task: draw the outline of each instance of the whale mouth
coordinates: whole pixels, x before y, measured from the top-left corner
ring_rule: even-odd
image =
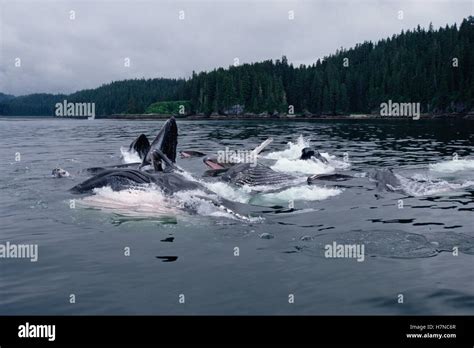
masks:
[[[141,134],[130,144],[129,148],[129,152],[132,151],[136,153],[139,156],[140,160],[143,160],[149,151],[150,147],[150,144],[145,134]]]
[[[224,166],[220,165],[220,164],[209,159],[208,160],[204,160],[204,162],[206,165],[212,169],[216,170],[220,169],[224,169]]]
[[[219,170],[228,169],[234,166],[235,164],[236,163],[226,162],[220,162],[217,156],[207,156],[203,158],[203,162],[210,168],[214,170]]]

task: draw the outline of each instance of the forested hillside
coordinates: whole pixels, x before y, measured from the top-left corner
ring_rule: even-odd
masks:
[[[390,99],[395,102],[420,102],[422,112],[464,112],[474,109],[474,17],[468,17],[459,26],[455,24],[434,30],[431,25],[426,29],[419,27],[382,40],[376,43],[365,42],[348,49],[340,49],[334,54],[310,65],[292,66],[285,57],[275,61],[269,61],[217,69],[208,72],[194,73],[187,79],[139,79],[114,82],[95,89],[84,90],[68,95],[36,94],[22,97],[0,99],[0,114],[11,115],[54,115],[54,103],[66,99],[70,102],[95,102],[97,115],[105,115],[121,113],[142,113],[156,108],[147,108],[153,103],[165,101],[186,101],[187,113],[218,114],[275,112],[286,113],[292,105],[295,113],[328,114],[338,114],[378,112],[380,104]]]
[[[184,80],[162,79],[135,79],[113,82],[94,89],[82,90],[69,95],[59,94],[55,95],[49,94],[34,94],[15,98],[0,104],[0,114],[9,115],[54,115],[56,103],[66,100],[69,102],[90,102],[96,104],[96,115],[108,115],[116,113],[142,113],[147,106],[157,101],[168,100],[179,96],[185,82]]]
[[[473,17],[462,22],[459,28],[455,25],[434,31],[431,26],[426,30],[419,27],[412,31],[407,31],[376,43],[366,42],[347,50],[343,49],[310,66],[294,66],[288,63],[285,57],[275,62],[269,61],[225,69],[218,69],[211,72],[194,75],[186,85],[186,93],[196,111],[205,113],[216,112],[220,113],[231,105],[242,104],[248,112],[278,111],[286,112],[289,105],[293,105],[296,112],[308,111],[315,114],[369,112],[378,110],[380,103],[391,99],[398,102],[420,102],[422,111],[429,112],[463,111],[474,107],[474,32]]]

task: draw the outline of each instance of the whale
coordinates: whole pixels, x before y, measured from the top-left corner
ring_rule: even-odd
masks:
[[[463,190],[474,185],[471,181],[463,182],[450,182],[440,179],[427,177],[423,178],[407,177],[400,174],[396,173],[391,169],[377,169],[369,174],[369,179],[375,182],[377,191],[382,191],[402,194],[410,196],[423,196],[458,190]]]
[[[254,164],[248,163],[240,163],[229,168],[222,174],[221,178],[223,181],[231,183],[235,185],[244,186],[244,185],[251,186],[276,185],[289,184],[298,179],[291,175],[274,171],[273,169],[263,164],[258,163]]]
[[[292,175],[286,173],[278,172],[266,165],[261,163],[236,163],[221,161],[218,156],[211,155],[203,158],[203,162],[210,169],[205,172],[203,176],[220,176],[223,181],[238,185],[256,186],[265,185],[279,185],[287,183],[290,184],[298,180],[298,178]],[[327,164],[328,160],[313,148],[307,147],[302,150],[300,160],[317,160]],[[311,184],[317,180],[323,180],[338,181],[347,180],[350,176],[333,174],[332,176],[313,175],[307,178],[307,183]],[[256,148],[260,149],[265,143]]]
[[[151,144],[139,168],[151,163],[156,171],[163,171],[162,161],[165,158],[162,156],[156,156],[158,150],[165,154],[168,159],[173,163],[177,162],[176,161],[178,138],[178,129],[175,118],[173,116],[166,121]]]
[[[150,169],[153,171],[162,171],[164,167],[162,163],[164,157],[157,155],[157,151],[162,152],[174,164],[176,160],[176,152],[178,133],[176,121],[174,117],[170,117],[164,124],[151,144],[145,134],[140,134],[129,146],[129,151],[134,152],[140,157],[141,162],[136,162],[107,166],[91,167],[84,170],[88,173],[93,174],[99,173],[102,171],[115,168],[146,169]]]
[[[61,168],[57,167],[52,170],[51,176],[55,178],[59,178],[68,177],[70,176],[70,173],[65,170]]]
[[[155,184],[161,188],[165,194],[170,195],[182,190],[192,190],[199,189],[205,192],[209,191],[197,182],[187,180],[180,174],[173,172],[164,172],[150,173],[136,169],[122,168],[109,169],[104,170],[70,189],[71,193],[83,194],[92,193],[94,189],[109,186],[114,191],[118,191],[145,184]]]
[[[327,159],[318,152],[320,151],[318,151],[313,148],[309,147],[306,147],[302,149],[302,154],[301,152],[300,160],[318,160],[325,164],[327,164],[329,163]]]
[[[369,178],[375,181],[376,187],[378,191],[398,192],[402,192],[402,185],[400,180],[395,174],[392,169],[378,169],[369,174]]]
[[[166,196],[172,196],[181,191],[197,191],[196,197],[208,202],[238,219],[248,221],[250,218],[237,212],[237,208],[243,209],[242,205],[225,199],[218,196],[198,181],[191,180],[184,175],[184,171],[175,164],[178,131],[175,119],[171,117],[163,126],[155,139],[151,144],[141,164],[135,168],[117,167],[101,168],[91,177],[71,188],[70,192],[74,194],[91,195],[95,194],[95,189],[110,187],[114,192],[133,188],[137,188],[152,184],[156,185]],[[184,202],[184,209],[192,213],[197,213],[197,209],[192,203]],[[141,143],[146,144],[145,138],[140,136],[142,140],[134,143],[135,145]],[[151,164],[151,169],[145,168],[145,164]]]
[[[132,163],[131,168],[127,168],[128,164],[105,167],[99,167],[89,168],[89,172],[94,172],[94,176],[75,186],[70,191],[74,193],[90,193],[96,188],[109,186],[114,190],[121,190],[132,185],[137,185],[154,183],[163,188],[165,192],[173,193],[175,190],[169,188],[172,187],[191,190],[195,188],[194,183],[182,177],[178,181],[177,172],[183,171],[176,166],[176,150],[178,142],[178,131],[175,118],[171,117],[164,124],[151,144],[144,134],[139,135],[131,144],[129,148],[142,154],[142,162],[137,165],[137,163]],[[148,169],[144,165],[150,165]]]

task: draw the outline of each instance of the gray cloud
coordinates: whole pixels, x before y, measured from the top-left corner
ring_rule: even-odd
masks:
[[[189,77],[193,70],[198,71],[230,66],[236,57],[243,63],[279,58],[285,54],[293,64],[309,64],[341,47],[348,48],[366,40],[374,41],[420,25],[426,27],[431,21],[435,28],[459,22],[473,12],[472,0],[434,1],[430,0],[400,1],[337,0],[329,1],[206,1],[142,1],[122,0],[110,1],[0,0],[0,92],[18,95],[40,92],[59,93],[94,87],[111,81],[138,77]],[[123,66],[126,57],[132,62],[129,68]],[[179,10],[184,10],[185,20],[179,20]],[[16,57],[21,58],[21,67],[14,66]],[[294,11],[294,20],[288,20],[289,11]],[[396,17],[401,9],[404,16],[402,21]],[[70,10],[75,11],[75,20],[70,19]]]

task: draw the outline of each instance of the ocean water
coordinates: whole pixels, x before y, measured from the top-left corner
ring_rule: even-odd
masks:
[[[270,136],[274,139],[258,159],[273,169],[296,176],[298,180],[287,186],[234,187],[215,178],[202,177],[206,168],[201,158],[177,159],[187,179],[200,181],[216,195],[235,202],[237,215],[218,208],[200,198],[201,192],[180,192],[172,197],[165,196],[157,186],[115,192],[105,187],[88,196],[73,195],[67,190],[89,177],[84,168],[133,161],[133,155],[125,151],[132,140],[142,132],[152,139],[164,121],[80,120],[1,118],[0,123],[0,244],[34,244],[38,246],[38,262],[16,258],[0,258],[0,314],[384,314],[474,314],[474,154],[473,122],[438,120],[362,120],[302,122],[278,121],[179,121],[179,150],[196,150],[211,154],[226,148],[237,150],[252,149]],[[379,168],[392,168],[404,186],[404,194],[377,190],[370,173]],[[332,244],[365,246],[363,259],[325,257],[325,247]],[[297,160],[304,146],[314,146],[329,160],[328,164]],[[348,181],[322,181],[307,186],[306,179],[310,174],[350,174]],[[65,178],[52,178],[51,172],[54,167],[62,167],[72,175]],[[193,213],[182,207],[192,205]]]

